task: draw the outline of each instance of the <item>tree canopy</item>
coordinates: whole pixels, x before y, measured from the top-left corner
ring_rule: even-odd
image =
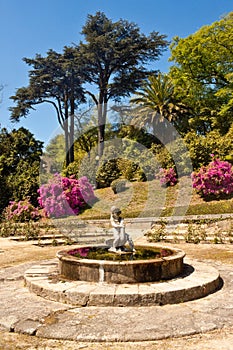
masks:
[[[10,108],[11,112],[11,120],[18,121],[22,117],[26,117],[35,106],[42,103],[50,103],[55,109],[58,121],[65,133],[66,153],[66,161],[67,165],[74,160],[74,153],[73,149],[74,137],[74,116],[77,105],[85,100],[83,90],[81,84],[81,75],[80,68],[75,59],[74,54],[74,49],[65,47],[62,55],[52,50],[49,50],[45,58],[38,54],[32,59],[24,58],[24,61],[33,68],[29,73],[29,85],[18,89],[15,96],[10,97],[16,104],[16,106]]]
[[[175,88],[171,78],[165,74],[159,73],[157,76],[153,75],[149,76],[147,81],[143,84],[141,88],[131,100],[132,106],[136,105],[136,108],[133,107],[133,113],[135,116],[132,122],[140,127],[144,127],[146,125],[152,126],[153,134],[159,136],[161,141],[166,142],[167,136],[165,138],[166,120],[171,121],[177,126],[182,123],[177,119],[184,119],[184,116],[188,114],[188,109],[182,102],[177,99],[174,92]]]
[[[207,26],[204,26],[195,33],[183,39],[176,37],[171,46],[171,60],[175,63],[171,68],[170,73],[176,87],[176,91],[187,104],[193,108],[193,118],[190,119],[190,124],[199,133],[205,134],[215,128],[219,129],[223,135],[227,132],[232,122],[233,100],[233,22],[233,11],[219,21]]]
[[[15,96],[11,97],[17,106],[10,108],[12,114],[10,119],[17,121],[23,116],[27,116],[30,110],[34,109],[35,105],[46,102],[52,104],[56,111],[58,120],[65,133],[67,158],[66,165],[74,161],[74,115],[77,104],[85,100],[84,93],[92,97],[98,111],[98,133],[99,153],[100,157],[103,152],[106,119],[107,113],[107,104],[110,99],[118,100],[122,97],[128,96],[139,87],[142,81],[148,74],[147,64],[158,59],[162,52],[167,46],[166,36],[154,31],[147,36],[141,33],[137,25],[121,19],[115,22],[107,18],[103,12],[98,12],[94,15],[88,15],[86,23],[83,27],[81,32],[84,37],[84,41],[70,47],[65,47],[62,55],[50,49],[45,58],[38,54],[33,58],[24,58],[25,62],[34,68],[29,72],[29,85],[18,89]],[[93,90],[87,89],[87,85],[94,85]]]
[[[77,54],[81,63],[85,77],[85,81],[97,88],[98,94],[93,93],[90,89],[85,91],[93,98],[98,110],[98,127],[99,155],[102,156],[107,110],[107,104],[110,99],[117,101],[122,97],[128,96],[138,88],[142,82],[151,72],[147,68],[147,64],[158,59],[162,52],[167,46],[166,36],[154,31],[147,36],[141,33],[139,27],[135,24],[122,19],[116,22],[107,18],[103,12],[98,12],[94,15],[88,15],[86,23],[82,30],[85,41],[80,43],[77,47]]]
[[[39,184],[39,175],[40,159],[42,152],[43,143],[35,139],[33,135],[25,128],[22,127],[17,130],[13,129],[10,133],[5,129],[0,129],[0,180],[1,184],[0,193],[0,212],[7,206],[10,200],[21,200],[30,197],[33,204],[37,205],[37,191]]]

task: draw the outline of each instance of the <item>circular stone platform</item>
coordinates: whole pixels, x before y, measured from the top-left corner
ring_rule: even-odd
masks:
[[[189,259],[185,261],[183,273],[176,278],[165,282],[142,283],[132,284],[114,284],[80,281],[67,281],[60,278],[58,271],[58,262],[56,258],[40,264],[33,266],[25,272],[24,277],[26,284],[30,291],[38,295],[47,299],[75,306],[146,306],[172,304],[184,302],[204,297],[220,288],[222,282],[218,270],[201,262]]]

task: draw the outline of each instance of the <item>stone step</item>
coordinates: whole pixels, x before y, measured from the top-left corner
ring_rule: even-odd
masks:
[[[132,284],[113,284],[109,283],[76,281],[67,281],[60,279],[56,260],[51,260],[44,264],[36,265],[29,268],[25,273],[24,277],[26,285],[30,291],[44,298],[58,302],[64,303],[78,307],[83,306],[142,306],[150,306],[180,303],[204,297],[211,293],[213,293],[221,287],[221,279],[218,271],[214,268],[206,264],[189,259],[186,260],[184,272],[181,276],[168,281]]]
[[[91,238],[84,240],[86,239],[82,239],[74,241],[69,241],[65,239],[57,239],[51,240],[53,239],[44,240],[32,241],[32,245],[45,246],[53,245],[51,246],[62,245],[77,244],[82,245],[86,245],[93,244],[93,245],[97,244],[101,244],[105,242],[105,238],[103,236],[102,238],[96,239]]]
[[[215,240],[217,244],[221,239],[224,243],[233,243],[233,238],[227,237],[217,237],[213,235],[214,236],[208,236],[204,239],[206,240],[200,239],[200,244],[201,242],[206,243],[215,243]],[[181,235],[166,235],[163,240],[163,241],[173,243],[171,242],[175,243],[175,241],[181,242],[185,242],[186,240],[185,236]]]
[[[59,239],[64,238],[64,239],[68,238],[72,239],[79,238],[89,238],[93,237],[98,238],[98,237],[102,238],[103,237],[108,237],[106,238],[112,237],[112,233],[111,232],[103,231],[99,231],[93,230],[89,232],[73,232],[65,234],[64,233],[44,234],[40,234],[38,235],[38,239],[42,240],[55,239]],[[10,239],[14,241],[25,241],[25,236],[23,235],[19,235],[17,236],[11,236]]]
[[[50,234],[52,235],[46,234],[48,235],[40,235],[39,234],[38,239],[42,240],[53,239],[59,239],[64,238],[64,235],[60,234]],[[10,240],[15,241],[19,241],[17,242],[24,241],[26,240],[24,235],[20,235],[18,236],[12,236],[11,235]],[[31,240],[35,240],[35,238],[30,238],[32,239],[28,239]]]
[[[32,241],[32,244],[38,246],[50,246],[65,245],[67,244],[67,240],[63,239],[49,239],[45,240],[42,240]]]
[[[52,229],[46,230],[42,229],[38,238],[40,246],[44,241],[43,245],[54,245],[55,241],[57,245],[66,244],[68,242],[72,242],[80,244],[89,244],[102,243],[107,239],[112,238],[113,234],[113,229],[109,227],[109,223],[106,219],[106,226],[102,222],[103,227],[100,227],[93,225],[74,222],[65,222],[60,221],[58,225]],[[197,243],[215,243],[233,243],[233,233],[223,228],[220,231],[219,228],[214,226],[215,227],[202,227],[205,235],[204,240],[199,229],[193,228],[193,232],[191,232],[189,241],[191,242],[197,239]],[[188,235],[188,224],[179,224],[178,226],[170,222],[166,227],[165,230],[161,236],[161,241],[174,242],[178,241],[183,242],[187,241]],[[133,226],[131,224],[127,224],[126,229],[127,233],[135,240],[140,237],[143,237],[146,232],[151,230],[146,230],[141,227]],[[11,236],[10,239],[14,241],[26,241],[25,236],[21,235],[22,236]],[[33,245],[38,239],[33,239]]]

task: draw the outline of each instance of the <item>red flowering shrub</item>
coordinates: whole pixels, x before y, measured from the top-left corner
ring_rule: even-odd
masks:
[[[208,166],[204,166],[200,168],[199,172],[194,172],[192,175],[193,186],[200,195],[205,198],[210,198],[214,197],[218,198],[224,195],[228,195],[233,193],[233,174],[232,165],[226,161],[222,161],[218,159],[213,159]]]
[[[92,187],[87,178],[83,177],[78,180],[73,177],[61,177],[60,175],[56,174],[52,180],[47,184],[42,185],[38,190],[39,196],[38,201],[41,207],[45,209],[46,215],[50,217],[60,217],[70,215],[77,215],[84,206],[93,202],[95,198],[94,192]]]
[[[178,181],[176,171],[175,172],[174,168],[165,169],[161,168],[159,174],[155,177],[159,179],[162,186],[174,186]]]

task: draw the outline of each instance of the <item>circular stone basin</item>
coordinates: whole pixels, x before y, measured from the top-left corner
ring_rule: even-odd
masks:
[[[71,280],[79,280],[91,282],[124,283],[136,283],[149,282],[172,279],[183,271],[183,259],[185,255],[184,251],[168,247],[152,245],[150,246],[135,246],[136,253],[131,252],[113,253],[108,252],[107,246],[84,246],[74,249],[57,251],[57,256],[59,260],[59,274],[64,278]]]

